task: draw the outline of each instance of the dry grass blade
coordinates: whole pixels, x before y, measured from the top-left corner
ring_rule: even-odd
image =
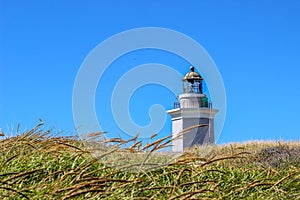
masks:
[[[139,150],[138,148],[141,144],[142,146],[142,141],[137,141],[139,142],[136,142],[129,147],[128,150],[128,151],[133,153],[134,152],[140,151]]]
[[[20,177],[26,176],[34,173],[40,171],[45,170],[43,169],[36,169],[36,170],[21,172],[23,173],[19,173],[11,177],[4,180],[3,182],[8,182],[12,180],[16,179]]]
[[[272,188],[273,188],[280,184],[285,180],[289,178],[296,173],[291,173],[281,179],[272,186]]]
[[[94,132],[86,135],[88,136],[86,137],[91,138],[96,138],[106,133],[104,132]]]
[[[151,139],[155,138],[158,134],[156,133],[154,134],[149,138]]]
[[[173,135],[171,135],[172,137],[171,141],[175,141],[181,139],[182,139],[182,138],[184,135],[185,134],[196,128],[207,126],[209,125],[207,124],[201,124],[197,125],[191,126],[181,131],[175,135],[171,134]]]
[[[12,188],[1,186],[0,185],[0,189],[2,189],[6,190],[11,191],[18,194],[23,197],[27,199],[29,199],[26,195],[21,192],[18,191]]]
[[[209,169],[207,170],[201,171],[197,173],[194,173],[196,174],[191,177],[193,178],[199,176],[201,174],[207,174],[213,172],[211,173],[216,172],[223,174],[224,174],[226,173],[222,171],[217,169]]]
[[[141,191],[151,190],[164,189],[172,189],[177,187],[174,186],[157,186],[153,187],[146,188],[142,188],[138,189]]]
[[[185,134],[186,133],[187,133],[192,130],[196,128],[204,127],[205,126],[210,126],[207,124],[201,124],[197,125],[191,126],[185,129],[178,133],[179,136],[181,136]]]
[[[193,196],[200,193],[209,192],[213,192],[212,190],[206,189],[202,189],[200,190],[185,192],[179,195],[175,196],[169,199],[171,200],[180,198],[183,199],[188,199]]]
[[[104,192],[106,191],[103,189],[87,189],[85,190],[80,190],[75,192],[71,194],[69,194],[63,197],[62,200],[74,198],[74,197],[82,195],[88,193]]]
[[[171,138],[173,136],[171,135],[165,137],[155,141],[149,144],[145,145],[142,149],[142,151],[144,151],[148,149],[153,146],[159,147],[158,146],[159,144],[167,139]]]
[[[203,183],[211,183],[216,184],[216,181],[214,180],[203,180],[201,181],[187,182],[180,184],[179,187],[183,187],[184,186],[196,184]]]
[[[19,174],[19,172],[9,172],[11,173],[0,174],[0,176],[7,176],[12,175]]]
[[[201,165],[202,168],[204,166],[210,164],[214,162],[225,160],[231,159],[244,158],[246,157],[240,156],[242,154],[238,153],[240,154],[236,154],[231,156],[226,156],[219,158],[213,159],[202,164]],[[244,152],[247,153],[249,152]]]
[[[112,138],[104,142],[107,143],[119,143],[123,144],[127,142],[126,141],[120,138]]]
[[[177,176],[175,180],[176,180],[177,183],[185,171],[190,171],[190,169],[186,168],[185,168],[181,170]]]
[[[6,164],[21,154],[17,154],[15,155],[14,155],[7,159],[3,164],[4,166]]]
[[[87,152],[85,151],[80,148],[70,144],[62,142],[58,142],[57,144],[59,144],[67,146],[75,149],[82,152]]]

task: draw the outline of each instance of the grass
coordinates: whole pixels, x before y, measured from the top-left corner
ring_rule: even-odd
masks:
[[[70,137],[51,137],[51,130],[42,131],[42,123],[31,130],[14,137],[6,138],[1,135],[0,146],[0,199],[7,199],[119,199],[246,199],[300,199],[300,142],[261,142],[237,143],[226,145],[206,147],[191,148],[171,163],[165,166],[151,170],[142,170],[130,171],[110,166],[101,160],[113,155],[109,153],[99,155],[102,159],[97,159],[91,155],[91,149],[78,139]],[[159,144],[167,145],[169,140],[156,141],[147,145],[153,149],[144,148],[135,139],[129,148],[121,150],[130,153],[125,155],[135,155],[143,151],[150,155],[161,146]],[[129,141],[113,139],[116,144],[122,144]],[[204,157],[202,153],[209,149]]]

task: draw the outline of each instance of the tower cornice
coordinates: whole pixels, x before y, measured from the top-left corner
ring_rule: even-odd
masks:
[[[175,108],[177,109],[172,109],[167,111],[167,113],[171,116],[172,120],[175,120],[181,118],[206,118],[213,119],[218,112],[218,110],[217,109],[203,108]]]

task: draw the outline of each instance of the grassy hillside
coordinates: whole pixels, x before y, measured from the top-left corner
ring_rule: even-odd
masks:
[[[89,152],[80,141],[69,137],[62,137],[58,138],[52,137],[50,131],[42,131],[38,125],[30,131],[15,137],[9,138],[2,137],[0,141],[0,199],[7,199],[142,199],[300,199],[300,142],[288,143],[280,142],[253,142],[242,144],[235,144],[219,146],[214,146],[206,157],[202,157],[203,148],[191,149],[171,164],[151,171],[123,171],[107,166],[91,156]]]

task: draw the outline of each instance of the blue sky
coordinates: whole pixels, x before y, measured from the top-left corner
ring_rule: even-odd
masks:
[[[202,0],[178,1],[105,1],[31,1],[0,0],[0,128],[6,132],[14,130],[19,122],[22,130],[28,129],[38,123],[38,118],[42,118],[48,127],[55,127],[56,133],[75,134],[72,110],[72,95],[75,78],[81,64],[89,53],[101,42],[113,35],[133,28],[150,27],[162,27],[178,31],[191,37],[204,47],[217,65],[224,82],[227,98],[227,112],[225,124],[218,142],[219,144],[238,141],[257,140],[299,140],[300,132],[299,120],[300,106],[299,78],[300,66],[300,12],[300,1],[267,0],[263,1],[206,1]],[[123,73],[140,64],[152,62],[167,64],[183,74],[188,70],[190,63],[175,55],[155,50],[131,52],[114,62],[107,71],[97,88],[96,101],[96,110],[105,131],[112,134],[121,132],[114,124],[109,106],[112,87]],[[130,110],[133,118],[140,126],[149,123],[148,110],[153,103],[160,103],[167,109],[171,109],[176,97],[166,89],[154,84],[138,89],[130,101]],[[169,117],[162,132],[163,136],[171,132],[171,123]],[[100,98],[99,92],[108,94],[106,98]]]

